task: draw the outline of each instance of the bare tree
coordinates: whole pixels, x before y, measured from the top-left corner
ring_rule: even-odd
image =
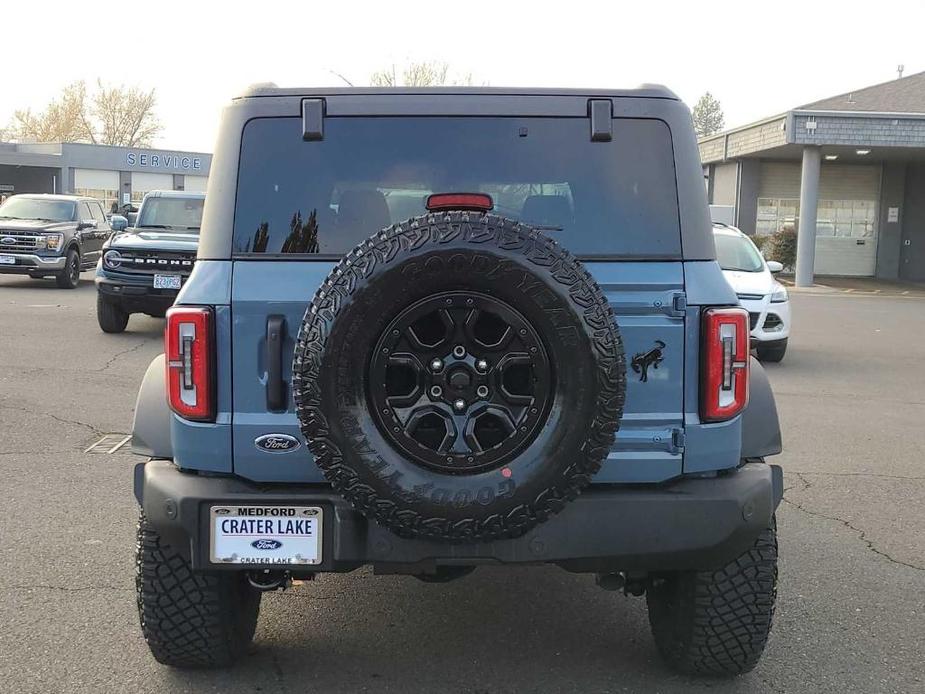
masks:
[[[34,140],[40,142],[93,142],[93,134],[88,125],[86,99],[86,88],[84,82],[76,82],[64,88],[60,96],[50,102],[43,112],[33,113],[30,109],[16,110],[7,132],[14,140]]]
[[[155,112],[156,98],[154,89],[147,92],[136,87],[106,85],[97,79],[96,91],[88,96],[86,82],[80,81],[69,85],[42,112],[34,113],[29,109],[16,110],[7,134],[16,140],[32,140],[40,142],[81,142],[132,147],[149,147],[162,128]]]
[[[132,147],[149,147],[162,127],[155,113],[156,98],[154,88],[146,92],[136,87],[106,86],[98,79],[96,92],[93,96],[90,111],[97,125],[97,141],[102,144]]]
[[[473,85],[472,73],[450,77],[448,63],[436,61],[426,61],[424,62],[412,62],[403,67],[399,76],[395,63],[387,69],[374,72],[370,79],[371,85],[389,87],[400,86],[419,87],[453,85],[464,86]]]
[[[719,101],[714,98],[710,92],[706,92],[697,102],[693,108],[692,115],[695,131],[699,137],[703,137],[711,135],[723,129],[724,125],[724,115]]]

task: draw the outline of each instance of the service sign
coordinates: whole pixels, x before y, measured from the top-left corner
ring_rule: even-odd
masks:
[[[129,151],[126,155],[126,163],[129,168],[158,169],[166,171],[198,171],[202,169],[202,158],[198,156],[183,154],[140,152]]]

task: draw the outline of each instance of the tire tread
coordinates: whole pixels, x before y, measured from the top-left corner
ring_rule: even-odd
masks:
[[[142,514],[138,522],[136,550],[136,585],[137,603],[143,636],[157,662],[179,668],[220,667],[231,665],[244,651],[254,636],[261,595],[244,584],[242,575],[230,572],[194,572],[186,558],[162,541],[158,533],[150,528]]]
[[[756,539],[752,547],[719,570],[682,573],[662,578],[661,587],[650,588],[648,595],[650,625],[659,651],[670,665],[683,673],[720,676],[734,676],[751,671],[762,655],[771,631],[776,597],[778,544],[774,523]]]
[[[489,540],[516,537],[558,512],[588,485],[612,446],[622,413],[626,387],[625,363],[621,338],[612,310],[601,288],[572,253],[530,226],[496,215],[458,212],[427,215],[385,228],[359,245],[339,262],[318,290],[308,308],[297,337],[293,363],[293,392],[301,428],[316,462],[333,487],[361,513],[404,536],[418,536],[453,541]],[[581,311],[599,373],[597,415],[589,427],[590,436],[579,457],[568,465],[557,484],[541,491],[530,504],[521,504],[505,513],[453,522],[445,518],[428,517],[414,509],[381,496],[364,482],[345,460],[332,437],[322,405],[322,395],[318,380],[327,339],[340,310],[362,282],[378,267],[402,259],[401,251],[414,251],[428,244],[436,246],[458,240],[477,248],[491,246],[519,253],[549,277],[567,288],[572,301]]]

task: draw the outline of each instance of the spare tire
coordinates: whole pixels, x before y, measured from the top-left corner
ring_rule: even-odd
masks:
[[[458,542],[517,537],[559,511],[588,484],[612,446],[621,416],[625,393],[625,361],[620,335],[611,309],[598,285],[571,254],[534,228],[496,215],[456,211],[423,216],[385,229],[358,246],[336,266],[314,296],[300,328],[293,360],[293,388],[300,425],[317,463],[330,483],[359,511],[402,536]]]

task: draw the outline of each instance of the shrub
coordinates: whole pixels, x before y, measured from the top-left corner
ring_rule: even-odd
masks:
[[[750,237],[751,239],[758,249],[760,251],[764,252],[766,248],[770,235],[766,234],[756,234]]]
[[[779,261],[783,266],[785,270],[791,270],[795,267],[797,244],[797,233],[794,227],[789,225],[784,227],[779,231],[768,238],[764,246],[765,255],[767,259]]]

